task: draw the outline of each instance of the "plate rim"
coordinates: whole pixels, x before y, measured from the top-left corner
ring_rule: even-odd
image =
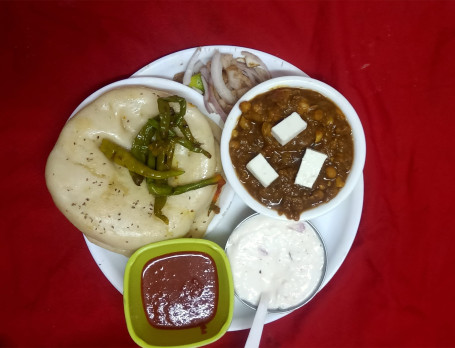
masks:
[[[259,56],[259,58],[264,59],[264,58],[277,60],[291,68],[300,75],[303,74],[303,76],[309,76],[296,66],[278,57],[266,52],[257,49],[240,46],[230,45],[207,45],[205,46],[196,46],[184,49],[170,53],[159,58],[149,63],[131,75],[131,77],[140,76],[144,76],[148,69],[152,67],[166,62],[166,61],[175,57],[178,55],[183,55],[191,53],[199,47],[203,50],[213,50],[218,49],[227,50],[231,50],[235,52],[248,51],[254,54]],[[157,76],[162,76],[160,75],[154,75]]]

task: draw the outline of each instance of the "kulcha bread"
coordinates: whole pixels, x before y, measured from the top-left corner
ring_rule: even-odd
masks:
[[[135,185],[128,170],[107,159],[99,149],[102,139],[106,138],[129,150],[134,138],[148,119],[158,115],[157,98],[169,96],[166,93],[141,86],[129,86],[108,91],[74,115],[65,125],[54,148],[49,156],[46,167],[46,183],[56,205],[61,211],[91,242],[112,251],[129,256],[141,246],[158,241],[185,236],[202,237],[215,213],[208,211],[216,189],[214,185],[205,187],[178,195],[169,197],[162,211],[169,219],[168,226],[153,214],[154,197],[148,191],[143,182],[140,186]],[[175,148],[172,167],[182,169],[185,173],[168,181],[172,185],[179,185],[197,181],[221,172],[221,166],[219,152],[219,138],[222,131],[192,104],[188,103],[185,119],[195,138],[212,156],[209,158],[200,153],[194,153],[177,144]]]

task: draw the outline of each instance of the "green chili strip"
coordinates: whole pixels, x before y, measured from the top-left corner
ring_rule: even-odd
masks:
[[[162,212],[162,208],[166,205],[167,197],[171,191],[168,186],[166,180],[156,180],[149,178],[146,179],[146,184],[149,192],[155,196],[154,211],[154,215],[161,220],[167,225],[169,224],[169,220]],[[155,155],[150,151],[148,160],[147,165],[151,168],[155,168],[162,171],[164,167],[161,163],[162,159],[162,154]]]
[[[131,149],[131,154],[138,160],[143,163],[146,163],[149,151],[148,147],[156,131],[157,121],[150,118],[145,125],[141,129],[133,141]],[[144,177],[134,172],[130,171],[130,174],[132,178],[134,183],[138,186],[143,182]],[[155,167],[151,167],[152,169]]]
[[[195,143],[193,143],[187,139],[186,138],[182,138],[178,137],[176,139],[175,137],[175,142],[181,145],[189,150],[193,152],[200,153],[204,155],[208,158],[211,158],[211,154],[202,148],[201,148],[199,144]]]
[[[162,213],[162,209],[165,205],[167,200],[167,197],[165,196],[157,196],[155,197],[154,210],[154,214],[157,218],[161,219],[167,226],[169,223],[169,219]]]
[[[156,157],[157,157],[161,154],[163,154],[167,153],[168,150],[171,145],[170,144],[170,140],[157,140],[150,144],[149,146],[149,150],[152,155]],[[159,170],[161,169],[155,168]]]
[[[165,156],[166,152],[164,151],[157,156],[156,169],[159,171],[164,171],[167,169]]]
[[[185,172],[181,170],[158,171],[151,169],[146,165],[137,160],[131,153],[131,152],[122,147],[107,139],[103,139],[101,144],[100,149],[107,158],[111,160],[117,164],[122,166],[133,172],[146,177],[158,179],[165,179],[183,174]]]
[[[221,182],[223,186],[225,182],[223,178],[219,173],[211,178],[203,179],[197,182],[181,185],[175,186],[171,186],[165,183],[154,181],[156,180],[147,180],[147,185],[149,192],[157,196],[170,196],[177,195],[201,188],[211,185],[219,185]]]
[[[166,156],[166,164],[167,168],[171,168],[175,149],[175,139],[171,138],[169,142],[169,145],[168,150]]]
[[[148,151],[148,146],[152,140],[153,136],[155,135],[157,122],[153,119],[149,119],[145,125],[141,129],[132,143],[131,152],[133,156],[143,163],[146,163]]]
[[[176,102],[180,105],[179,106],[180,109],[178,113],[176,113],[176,117],[173,121],[173,125],[175,126],[179,126],[182,121],[185,114],[186,114],[187,104],[185,99],[181,97],[175,95],[170,97],[164,98],[159,98],[162,99],[168,102]]]
[[[147,179],[147,187],[149,191],[149,193],[153,194],[155,196],[167,196],[172,195],[173,188],[166,183],[158,182],[154,180],[150,179]]]
[[[129,173],[130,173],[132,179],[135,184],[135,185],[140,186],[144,179],[144,177],[143,176],[136,173],[130,171]]]
[[[147,166],[152,169],[155,169],[156,167],[156,157],[149,151],[148,157],[147,160]]]
[[[163,98],[159,98],[158,101],[158,105],[160,122],[159,126],[160,134],[162,138],[167,138],[171,120],[171,109],[169,103],[164,100]]]
[[[214,175],[216,176],[210,178],[204,179],[194,183],[184,184],[186,185],[175,186],[172,194],[174,195],[178,195],[189,191],[198,189],[206,186],[218,184],[220,180],[224,180],[223,179],[221,175]]]
[[[196,143],[197,142],[193,135],[192,134],[190,129],[188,125],[184,119],[183,121],[178,127],[186,139],[194,143]]]
[[[163,214],[162,210],[166,203],[167,197],[180,194],[210,185],[218,185],[214,199],[215,203],[221,189],[225,182],[222,176],[218,174],[211,178],[201,180],[197,182],[176,186],[168,185],[167,178],[180,175],[185,171],[171,169],[175,148],[177,143],[193,152],[200,153],[211,159],[211,154],[202,148],[193,135],[184,117],[187,110],[187,103],[185,99],[175,95],[164,98],[158,98],[158,109],[159,113],[157,117],[150,118],[140,130],[134,140],[130,151],[106,139],[103,140],[100,146],[101,151],[111,160],[129,170],[135,184],[140,185],[145,176],[148,191],[155,196],[154,215],[169,225],[169,219]],[[170,103],[179,103],[178,113]],[[180,132],[180,137],[176,132],[177,127]]]
[[[182,140],[180,137],[178,142],[183,146],[193,152],[203,153],[206,157],[211,158],[211,154],[200,147],[200,145],[194,137],[186,121],[183,119],[181,123],[178,127],[184,136],[185,140]]]

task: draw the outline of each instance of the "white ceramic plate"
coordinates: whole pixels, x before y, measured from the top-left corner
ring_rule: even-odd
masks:
[[[328,259],[326,275],[321,289],[327,284],[340,267],[349,251],[356,235],[362,213],[364,188],[363,178],[362,176],[350,196],[333,211],[325,215],[311,221],[321,234],[326,244]],[[211,57],[215,49],[219,49],[223,53],[231,53],[236,57],[241,55],[241,51],[246,50],[259,56],[270,70],[272,77],[291,75],[308,76],[296,67],[272,55],[252,49],[233,46],[204,46],[199,58],[204,61]],[[224,247],[229,235],[238,223],[254,212],[236,196],[235,195],[227,211],[220,217],[221,221],[217,223],[205,237]],[[188,61],[196,48],[192,48],[174,53],[152,62],[134,74],[133,77],[150,76],[172,79],[175,74],[184,70]],[[107,278],[118,291],[123,292],[123,276],[127,258],[99,247],[87,241],[88,248],[101,270]],[[233,320],[228,331],[232,331],[250,328],[255,312],[236,299]],[[282,314],[268,314],[266,322],[271,322],[285,316]],[[305,310],[304,306],[298,310]],[[313,301],[317,298],[317,294]]]

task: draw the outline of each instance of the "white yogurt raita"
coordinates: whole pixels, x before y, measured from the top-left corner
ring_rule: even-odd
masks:
[[[243,300],[257,307],[262,292],[267,292],[270,298],[267,309],[291,309],[306,301],[315,293],[321,282],[325,269],[325,250],[320,238],[311,225],[303,221],[291,221],[279,220],[261,215],[255,215],[242,223],[231,235],[226,246],[226,252],[228,256],[233,274],[235,293]]]

